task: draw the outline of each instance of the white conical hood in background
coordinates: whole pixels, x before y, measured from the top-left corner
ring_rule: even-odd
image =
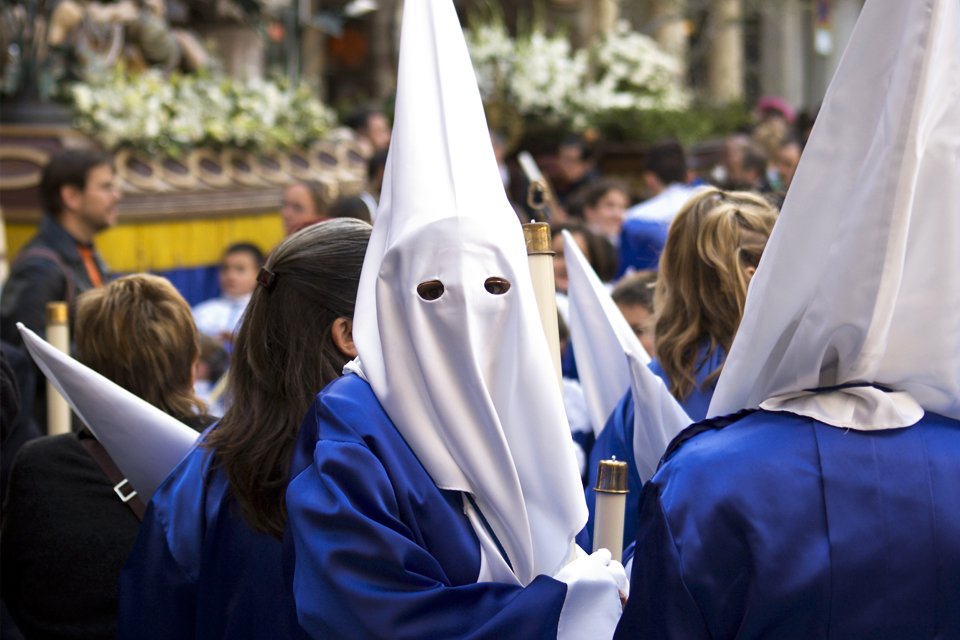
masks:
[[[650,358],[580,249],[574,237],[567,231],[563,231],[564,255],[568,277],[569,328],[580,382],[583,389],[595,434],[599,435],[611,413],[630,385],[630,369],[625,356],[631,355],[644,365],[650,362]]]
[[[830,87],[779,218],[751,286],[744,316],[711,403],[710,416],[758,406],[808,415],[836,426],[864,429],[904,427],[919,420],[924,409],[960,419],[960,2],[956,0],[868,0]],[[808,390],[859,383],[879,384],[899,393],[888,393],[872,387],[847,388],[813,394]]]
[[[650,371],[648,365],[650,358],[569,232],[564,231],[563,235],[570,307],[570,330],[579,376],[596,434],[600,433],[607,419],[628,388],[632,391],[634,406],[634,454],[640,476],[645,481],[651,477],[663,453],[673,437],[692,422],[660,378]]]
[[[535,301],[521,228],[502,186],[463,33],[451,0],[419,0],[405,2],[401,39],[396,110],[382,196],[361,275],[353,331],[359,354],[359,368],[394,423],[438,487],[470,493],[508,556],[512,570],[502,561],[491,569],[492,579],[527,584],[538,574],[553,575],[570,556],[573,538],[586,521],[585,503],[561,397]],[[418,294],[419,285],[436,280],[425,296]],[[486,534],[477,520],[473,522],[481,540]]]
[[[29,329],[18,323],[24,343],[37,365],[64,397],[75,412],[107,451],[114,462],[145,503],[149,501],[154,491],[193,446],[199,437],[197,432],[93,370],[53,347]]]

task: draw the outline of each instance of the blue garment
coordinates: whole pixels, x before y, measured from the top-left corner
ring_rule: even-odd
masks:
[[[629,270],[657,270],[659,265],[659,259],[664,247],[672,219],[662,220],[652,220],[641,218],[628,218],[623,225],[620,237],[619,262],[616,276],[617,280]]]
[[[904,429],[864,432],[840,429],[797,415],[756,411],[722,428],[713,428],[712,420],[689,428],[676,439],[654,477],[644,488],[629,602],[617,632],[617,638],[819,638],[895,640],[960,638],[960,421],[929,413],[916,425]]]
[[[226,473],[212,467],[214,453],[198,444],[157,489],[149,505],[133,550],[121,575],[118,637],[135,639],[296,638],[304,636],[297,624],[293,599],[283,575],[282,544],[273,537],[253,531],[241,517],[239,507],[230,495]]]
[[[438,488],[385,413],[367,382],[352,373],[334,381],[320,393],[305,422],[296,447],[287,494],[289,525],[285,546],[292,545],[294,552],[285,554],[285,559],[294,557],[293,586],[300,622],[314,638],[419,638],[555,638],[567,585],[542,575],[525,587],[500,583],[476,583],[480,568],[479,542],[464,512],[463,493]]]
[[[619,460],[626,461],[628,466],[628,490],[624,526],[624,547],[633,542],[636,536],[640,495],[643,484],[637,470],[636,459],[633,448],[635,411],[632,393],[629,389],[615,408],[593,446],[588,464],[588,479],[586,493],[589,517],[585,530],[578,537],[578,541],[585,549],[592,548],[597,470],[600,461],[614,457]],[[715,386],[715,382],[704,389],[703,385],[709,375],[722,365],[725,359],[725,351],[719,348],[707,359],[707,348],[702,348],[700,354],[700,364],[697,370],[695,389],[680,404],[689,417],[696,422],[705,418]],[[649,363],[650,370],[662,379],[669,389],[670,381],[659,363],[654,360]]]

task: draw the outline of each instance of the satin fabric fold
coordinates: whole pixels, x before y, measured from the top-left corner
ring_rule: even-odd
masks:
[[[616,638],[825,638],[898,640],[959,637],[960,613],[955,601],[960,589],[960,552],[955,539],[960,526],[960,422],[929,413],[913,428],[874,432],[844,431],[806,417],[759,411],[723,428],[705,431],[682,443],[643,490],[630,596]]]
[[[231,496],[226,474],[214,467],[214,453],[199,445],[193,448],[156,491],[141,525],[137,540],[121,575],[118,638],[141,640],[179,638],[305,638],[297,623],[293,598],[282,570],[282,544],[271,536],[254,532],[241,517],[237,503]]]
[[[295,450],[287,496],[290,535],[284,543],[297,551],[287,553],[300,622],[312,637],[351,638],[555,638],[567,587],[552,578],[540,575],[524,588],[516,583],[477,582],[482,570],[480,544],[464,505],[463,492],[439,489],[387,416],[368,384],[356,375],[349,374],[333,382],[318,397],[304,425]]]

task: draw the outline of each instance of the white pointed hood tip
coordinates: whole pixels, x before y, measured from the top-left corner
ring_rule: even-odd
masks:
[[[42,371],[64,397],[75,412],[103,446],[132,486],[146,503],[160,484],[192,447],[198,438],[197,432],[98,373],[58,350],[23,325],[17,324],[29,353]]]
[[[956,0],[867,0],[830,88],[774,231],[750,288],[744,318],[724,367],[709,412],[713,417],[756,406],[806,415],[835,426],[869,430],[910,426],[928,410],[960,420],[960,179],[960,3]]]
[[[564,251],[569,283],[568,290],[570,305],[570,333],[581,381],[596,433],[600,433],[607,419],[627,389],[631,389],[634,405],[634,456],[641,478],[646,482],[651,476],[671,439],[692,422],[660,378],[648,369],[650,358],[569,232],[563,231]]]
[[[573,448],[547,344],[537,311],[521,227],[502,187],[466,42],[451,0],[417,0],[404,3],[394,124],[382,195],[360,279],[353,331],[359,354],[358,367],[392,421],[439,488],[470,493],[508,557],[509,566],[494,547],[485,552],[486,579],[527,584],[538,574],[554,575],[570,556],[573,538],[586,521],[586,510]],[[481,542],[488,537],[477,519],[471,518]]]

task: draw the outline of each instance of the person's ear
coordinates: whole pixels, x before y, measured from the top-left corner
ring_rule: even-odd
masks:
[[[338,317],[331,327],[331,336],[336,347],[344,356],[353,359],[358,355],[352,334],[352,320],[345,317]]]
[[[744,268],[744,272],[749,282],[752,278],[756,272],[756,267],[752,266],[748,266]]]
[[[60,191],[60,197],[64,210],[69,210],[76,211],[80,209],[82,204],[83,194],[82,190],[78,189],[75,185],[66,184],[61,186]]]

